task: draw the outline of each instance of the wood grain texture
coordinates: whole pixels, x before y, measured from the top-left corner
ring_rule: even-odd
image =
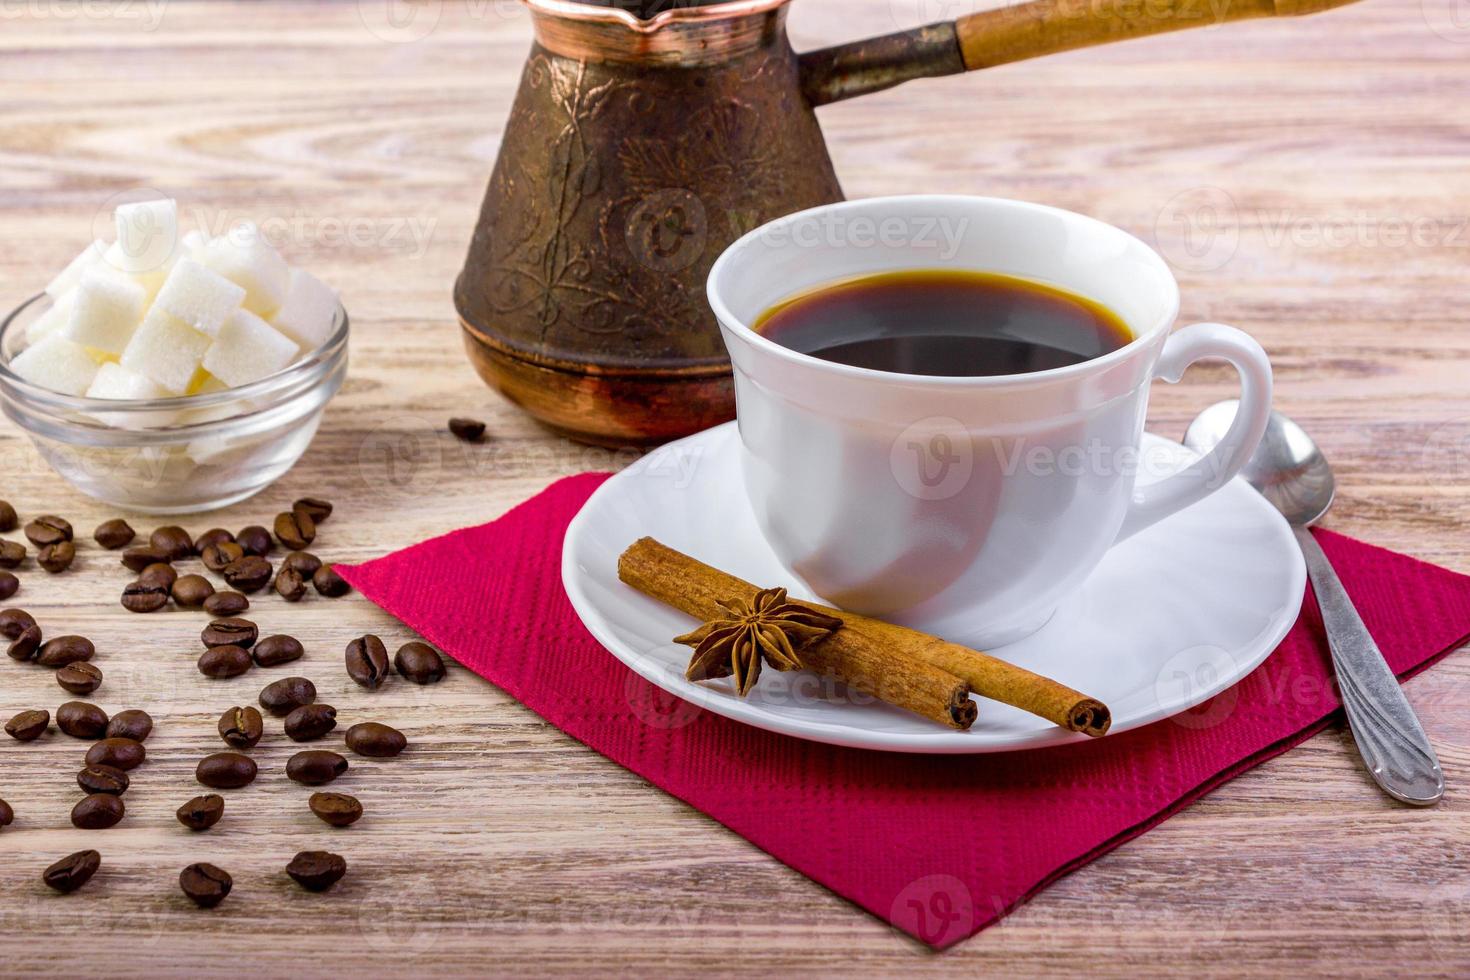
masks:
[[[309,654],[299,666],[350,721],[374,718],[400,726],[415,744],[400,760],[358,760],[339,788],[360,795],[370,815],[348,832],[320,827],[280,771],[289,749],[277,735],[257,752],[267,772],[254,788],[230,793],[226,820],[209,835],[191,836],[173,820],[223,708],[252,699],[268,674],[208,683],[193,668],[202,613],[132,617],[115,604],[123,572],[91,546],[62,578],[28,569],[18,599],[48,627],[92,635],[109,681],[94,699],[110,710],[144,706],[159,722],[119,829],[87,835],[66,824],[83,745],[56,734],[35,745],[0,744],[0,794],[17,808],[17,824],[0,833],[0,972],[7,974],[312,974],[334,969],[367,974],[1015,974],[1464,975],[1470,968],[1469,660],[1463,651],[1407,686],[1448,772],[1449,798],[1429,813],[1393,806],[1369,783],[1341,727],[1236,780],[1150,833],[1056,884],[996,927],[942,956],[933,954],[564,735],[460,668],[437,688],[358,692],[339,667],[344,642],[372,630],[396,647],[409,634],[360,598],[257,603],[261,628],[301,636]],[[1153,241],[1181,274],[1187,319],[1225,319],[1257,335],[1277,364],[1279,403],[1319,437],[1341,475],[1331,527],[1470,573],[1470,345],[1463,283],[1470,252],[1470,26],[1453,0],[1377,0],[1320,17],[1209,28],[905,87],[822,110],[839,172],[851,196],[911,190],[993,193],[1091,212]],[[482,387],[463,358],[450,296],[530,34],[526,16],[506,2],[424,3],[408,26],[387,27],[381,2],[118,2],[11,4],[0,10],[0,281],[9,303],[31,293],[81,245],[117,190],[153,185],[216,218],[288,216],[287,251],[341,289],[355,324],[352,372],[305,462],[261,498],[187,523],[196,530],[266,520],[297,494],[319,492],[340,505],[316,549],[327,559],[359,559],[498,514],[562,474],[617,465],[630,458],[553,439]],[[969,13],[969,4],[799,0],[791,24],[798,49]],[[9,422],[0,423],[0,487],[25,515],[56,511],[86,531],[113,512],[61,487]],[[1154,394],[1153,428],[1176,438],[1195,411],[1232,390],[1225,372],[1202,367]],[[333,895],[305,895],[282,872],[295,850],[327,846],[350,857],[352,875]],[[60,900],[38,883],[46,863],[97,840],[107,867],[85,893]],[[237,893],[212,914],[191,909],[176,890],[178,870],[209,859],[234,873]],[[0,713],[64,701],[49,673],[0,663]],[[441,431],[450,413],[486,417],[495,440],[465,447]]]

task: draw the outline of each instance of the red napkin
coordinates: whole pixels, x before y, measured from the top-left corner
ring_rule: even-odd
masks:
[[[759,731],[673,699],[629,671],[583,629],[560,584],[562,541],[568,523],[606,474],[589,474],[562,480],[495,522],[449,534],[340,572],[362,593],[559,728],[707,814],[794,868],[932,946],[944,948],[999,920],[1056,879],[1159,823],[1204,793],[1321,730],[1339,706],[1318,611],[1312,601],[1274,655],[1239,685],[1180,717],[1089,743],[976,758],[906,755],[832,747]],[[1317,535],[1394,670],[1405,677],[1437,661],[1470,634],[1470,578],[1327,531]]]

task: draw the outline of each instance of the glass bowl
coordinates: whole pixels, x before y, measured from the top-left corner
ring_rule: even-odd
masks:
[[[11,360],[24,349],[27,326],[49,309],[52,300],[42,293],[18,307],[0,323],[0,410],[28,434],[47,464],[82,493],[118,507],[145,514],[183,514],[222,507],[250,497],[276,481],[297,462],[313,438],[325,407],[345,380],[350,320],[339,304],[332,335],[324,345],[278,373],[251,384],[223,391],[162,399],[120,401],[64,395],[29,383],[10,370]]]

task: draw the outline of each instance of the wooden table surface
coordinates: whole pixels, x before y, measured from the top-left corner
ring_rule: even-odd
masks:
[[[89,545],[66,576],[27,570],[19,602],[49,627],[93,636],[109,681],[94,699],[110,710],[142,706],[159,721],[121,826],[104,834],[74,831],[67,821],[82,744],[55,733],[35,745],[0,744],[0,791],[19,816],[0,836],[0,974],[419,973],[1055,974],[1460,974],[1470,971],[1470,725],[1465,712],[1470,661],[1463,650],[1406,687],[1438,749],[1451,786],[1445,802],[1427,813],[1392,805],[1368,781],[1341,725],[1223,787],[1155,830],[1056,884],[997,926],[943,955],[934,954],[543,722],[505,695],[457,666],[443,685],[363,694],[344,677],[339,653],[349,637],[374,630],[395,646],[410,634],[361,598],[256,604],[263,630],[294,632],[309,648],[301,668],[350,718],[376,717],[404,728],[415,748],[396,762],[357,761],[345,785],[371,813],[350,832],[328,832],[278,771],[290,749],[270,739],[256,753],[271,773],[231,799],[224,824],[193,837],[173,820],[223,708],[251,699],[263,676],[209,683],[192,667],[202,614],[171,611],[140,619],[121,611],[116,560]],[[1154,241],[1180,274],[1186,319],[1225,319],[1258,336],[1276,363],[1279,405],[1307,425],[1337,464],[1340,492],[1329,526],[1470,574],[1470,338],[1465,279],[1470,253],[1470,24],[1457,0],[1376,0],[1315,19],[1225,26],[904,87],[821,112],[850,196],[920,189],[1015,196],[1088,212]],[[0,5],[0,282],[9,303],[33,292],[81,246],[118,191],[158,187],[210,220],[287,217],[286,251],[340,288],[354,319],[351,374],[303,463],[260,498],[186,522],[195,530],[265,521],[297,495],[317,492],[339,505],[316,550],[329,560],[358,560],[497,515],[559,476],[627,461],[549,436],[480,384],[465,363],[449,298],[529,39],[528,17],[511,2],[421,3],[415,19],[389,26],[383,3],[46,1]],[[968,3],[800,0],[791,19],[799,49],[963,13]],[[0,491],[25,515],[54,511],[86,531],[114,512],[61,485],[10,422],[0,423]],[[1155,392],[1152,427],[1176,438],[1192,414],[1233,387],[1225,372],[1202,368]],[[307,896],[281,874],[296,850],[324,846],[349,855],[353,873],[333,895]],[[194,911],[175,889],[178,870],[210,859],[234,873],[237,893],[216,913]],[[86,892],[63,900],[40,886],[39,873],[53,858],[95,843],[106,868]],[[47,671],[0,666],[0,714],[64,700]],[[467,447],[441,431],[451,413],[487,418],[494,440]]]

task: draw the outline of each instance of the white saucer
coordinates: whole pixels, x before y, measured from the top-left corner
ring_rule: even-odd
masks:
[[[735,422],[663,446],[610,479],[595,492],[568,528],[563,553],[563,581],[576,611],[593,636],[639,675],[678,698],[755,727],[817,741],[862,748],[921,753],[976,753],[1035,748],[1086,739],[1016,709],[981,698],[979,718],[968,732],[955,732],[902,710],[830,690],[815,675],[766,671],[747,699],[736,696],[728,680],[694,683],[683,679],[691,650],[670,640],[696,625],[690,618],[623,585],[615,573],[619,555],[631,542],[646,535],[760,586],[788,586],[793,597],[812,598],[781,566],[759,532],[744,494]],[[1173,716],[1229,688],[1263,662],[1295,622],[1304,595],[1305,571],[1300,552],[1283,518],[1239,478],[1210,497],[1115,547],[1078,591],[1064,600],[1053,619],[1032,637],[989,652],[1103,700],[1112,710],[1114,734]],[[1176,447],[1181,467],[1193,454],[1161,437],[1145,435],[1146,448]]]

